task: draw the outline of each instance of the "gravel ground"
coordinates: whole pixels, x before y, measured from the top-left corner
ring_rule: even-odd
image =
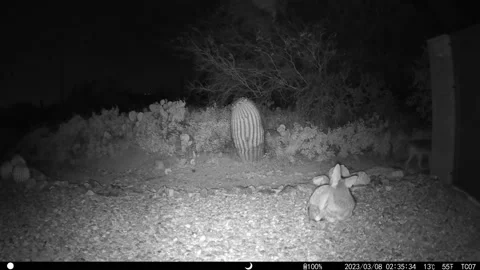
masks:
[[[58,187],[39,193],[16,193],[0,192],[0,261],[205,261],[334,261],[367,260],[451,261],[480,260],[480,210],[462,195],[427,177],[419,176],[401,180],[385,185],[374,181],[367,187],[352,190],[357,203],[353,216],[348,220],[336,223],[315,223],[307,219],[306,204],[313,188],[306,184],[287,188],[282,191],[252,188],[212,189],[192,192],[169,188],[139,192],[127,191],[111,196],[104,196],[85,191],[74,186]]]

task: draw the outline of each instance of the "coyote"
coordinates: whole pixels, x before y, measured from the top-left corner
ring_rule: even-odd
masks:
[[[422,165],[422,161],[424,156],[428,157],[428,162],[430,162],[431,148],[431,140],[427,139],[417,139],[415,140],[410,140],[407,145],[408,157],[407,161],[405,163],[405,169],[406,171],[408,167],[407,167],[410,162],[415,156],[416,160],[417,158],[418,168],[422,170],[429,168],[423,168]]]

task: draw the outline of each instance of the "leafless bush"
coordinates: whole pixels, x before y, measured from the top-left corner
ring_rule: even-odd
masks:
[[[208,96],[209,102],[224,105],[239,97],[249,97],[261,105],[267,106],[283,104],[295,104],[298,112],[317,123],[340,125],[374,111],[384,113],[378,104],[385,104],[384,108],[391,105],[385,100],[392,100],[391,94],[379,81],[368,75],[357,72],[355,83],[352,77],[351,66],[342,58],[342,54],[337,51],[333,36],[327,34],[321,24],[304,26],[300,31],[294,27],[274,25],[271,31],[258,30],[253,34],[236,31],[235,26],[225,26],[214,33],[198,31],[183,39],[183,49],[193,54],[196,60],[196,68],[199,73],[204,74],[203,78],[190,85],[190,92]]]

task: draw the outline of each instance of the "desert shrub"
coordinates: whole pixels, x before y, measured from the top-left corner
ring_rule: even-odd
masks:
[[[297,153],[309,159],[326,160],[336,155],[344,158],[348,156],[356,156],[368,153],[373,153],[385,157],[391,152],[391,134],[388,130],[388,123],[382,121],[375,115],[365,120],[361,119],[356,121],[334,129],[329,129],[326,133],[321,131],[318,127],[308,123],[304,126],[294,122],[293,128],[289,129],[282,125],[277,128],[279,135],[273,142],[269,142],[271,148],[274,148],[277,156],[285,156],[292,159]]]
[[[279,141],[280,142],[277,146],[276,151],[277,156],[287,156],[291,158],[298,153],[310,159],[317,157],[318,160],[328,159],[332,154],[327,144],[326,135],[315,126],[311,125],[304,127],[297,123],[294,123],[293,128],[289,130],[283,125],[280,125],[277,130],[280,134]]]
[[[14,152],[20,154],[31,161],[53,161],[61,163],[71,161],[73,157],[72,147],[80,140],[87,130],[87,122],[81,117],[76,115],[68,121],[60,124],[59,128],[54,132],[44,126],[26,134],[19,142],[14,149]]]
[[[224,105],[239,97],[248,97],[260,104],[269,106],[275,103],[279,104],[293,104],[292,98],[311,86],[314,80],[324,81],[324,76],[329,76],[330,67],[336,66],[333,62],[338,61],[333,36],[327,35],[321,24],[307,26],[302,29],[279,25],[274,25],[270,31],[258,31],[251,33],[237,31],[233,25],[226,25],[213,32],[200,31],[192,32],[181,39],[181,49],[195,56],[195,67],[199,73],[205,74],[201,79],[195,82],[188,88],[192,93],[208,97],[210,101],[216,101],[219,105]]]
[[[358,82],[354,82],[349,73],[347,68],[336,73],[326,77],[322,80],[315,80],[308,89],[305,89],[297,94],[297,103],[296,107],[299,108],[299,112],[316,125],[320,126],[339,127],[363,117],[374,112],[378,112],[384,115],[391,115],[397,106],[392,92],[386,88],[384,82],[367,74],[361,74]]]
[[[35,159],[51,160],[57,162],[71,162],[84,157],[100,157],[106,155],[114,155],[129,146],[132,141],[136,142],[146,150],[153,153],[172,154],[175,150],[175,143],[183,129],[185,114],[185,102],[170,102],[163,101],[150,105],[150,110],[144,113],[131,112],[128,116],[124,114],[120,114],[118,108],[107,110],[103,109],[100,114],[93,113],[91,117],[86,119],[76,115],[66,122],[61,124],[55,133],[45,128],[36,130],[26,135],[20,145],[23,152],[27,152]]]
[[[390,138],[386,131],[388,127],[388,123],[380,120],[378,114],[366,119],[360,119],[356,121],[347,123],[346,125],[333,129],[329,129],[327,139],[329,145],[336,149],[337,155],[344,158],[350,155],[355,156],[365,154],[368,152],[373,152],[382,156],[387,156],[390,149]]]
[[[133,126],[125,114],[120,114],[118,107],[107,110],[103,109],[100,114],[93,114],[88,120],[89,129],[93,133],[98,136],[103,136],[104,132],[108,132],[114,137],[128,138],[132,138],[132,128]]]
[[[116,153],[128,147],[128,142],[133,136],[133,124],[125,114],[119,114],[119,108],[113,108],[109,110],[103,109],[100,114],[93,113],[91,117],[88,120],[88,132],[86,132],[86,137],[82,143],[79,143],[74,146],[74,151],[80,154],[86,154],[87,157],[100,157],[106,155],[112,156]]]
[[[285,124],[287,129],[293,128],[293,123],[298,123],[304,125],[306,122],[302,116],[298,113],[294,111],[283,109],[278,108],[278,107],[274,110],[269,110],[261,107],[260,111],[263,118],[264,126],[265,129],[277,129],[281,124]]]
[[[299,29],[292,26],[276,25],[271,27],[271,31],[258,31],[254,33],[236,32],[234,26],[226,25],[214,32],[197,31],[183,38],[182,49],[195,56],[195,68],[205,76],[188,87],[192,93],[208,97],[211,102],[216,101],[219,105],[224,105],[239,97],[249,97],[259,104],[269,108],[276,104],[294,104],[300,116],[318,126],[325,127],[338,127],[374,112],[384,115],[391,114],[396,106],[396,101],[391,92],[380,78],[376,78],[355,67],[345,60],[344,54],[336,49],[336,42],[333,35],[328,35],[322,24],[312,24]]]
[[[194,142],[194,147],[197,152],[217,152],[223,150],[231,141],[230,121],[231,113],[228,107],[220,108],[215,106],[211,107],[208,107],[204,110],[195,110],[190,113],[187,119],[187,133],[192,135]]]
[[[108,110],[104,110],[99,114],[93,114],[88,120],[76,115],[67,122],[60,124],[56,132],[52,132],[46,128],[36,130],[28,134],[24,137],[23,142],[20,146],[22,153],[28,152],[32,159],[51,160],[61,163],[64,162],[73,162],[77,159],[85,157],[100,157],[104,155],[112,155],[129,145],[125,143],[131,136],[133,123],[124,115],[118,113],[118,108]]]
[[[14,152],[23,156],[31,160],[43,159],[49,155],[49,153],[40,153],[40,151],[44,151],[50,148],[45,147],[46,143],[46,139],[52,136],[51,131],[46,127],[42,126],[28,133],[24,136],[21,139],[15,147],[13,151]]]
[[[75,158],[79,153],[74,151],[74,146],[77,144],[85,144],[87,140],[88,135],[88,121],[81,117],[76,115],[68,121],[60,125],[56,133],[55,133],[47,139],[47,144],[41,147],[47,148],[40,152],[46,153],[51,152],[50,158],[57,162],[68,162]]]
[[[159,103],[150,104],[148,111],[139,115],[135,124],[135,142],[146,151],[153,153],[157,153],[167,155],[173,155],[176,150],[176,145],[180,138],[180,136],[184,129],[184,123],[186,111],[185,106],[185,102],[181,101],[172,102],[163,100]]]

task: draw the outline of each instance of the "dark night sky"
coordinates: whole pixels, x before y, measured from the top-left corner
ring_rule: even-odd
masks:
[[[115,78],[125,87],[142,92],[152,88],[178,89],[183,75],[188,77],[189,65],[172,57],[172,53],[163,44],[184,28],[187,23],[194,23],[205,6],[198,7],[198,1],[186,1],[180,0],[165,6],[160,1],[150,2],[144,6],[137,4],[130,6],[128,1],[122,5],[117,1],[111,5],[86,5],[84,1],[74,6],[70,0],[60,5],[56,3],[47,5],[39,2],[26,7],[20,2],[5,8],[3,12],[7,13],[2,20],[2,32],[6,47],[1,55],[3,60],[0,67],[3,75],[0,84],[2,91],[1,106],[19,102],[32,102],[38,104],[41,99],[47,105],[59,100],[62,57],[64,62],[65,90],[72,89],[73,84],[95,79]]]
[[[62,58],[64,65],[64,89],[68,92],[75,84],[96,79],[114,78],[125,87],[141,92],[154,88],[161,88],[167,91],[176,91],[181,85],[182,79],[188,79],[191,75],[191,64],[187,61],[182,61],[172,56],[172,52],[165,46],[165,42],[186,28],[186,24],[194,24],[196,20],[209,13],[215,1],[179,0],[175,1],[149,1],[144,6],[139,1],[122,3],[98,1],[89,6],[84,0],[80,2],[64,1],[61,5],[57,2],[25,2],[17,1],[13,4],[3,4],[1,20],[3,50],[0,54],[2,59],[0,65],[1,77],[0,86],[1,92],[0,107],[19,102],[32,102],[38,105],[41,99],[46,105],[56,102],[60,99]],[[456,16],[446,16],[452,13],[452,1],[419,1],[426,4],[416,4],[417,8],[427,12],[433,5],[436,9],[426,19],[437,21],[437,29],[430,31],[431,35],[446,33],[455,30],[452,22],[462,17],[459,11],[465,12],[472,9],[465,7],[456,7],[457,11]],[[303,5],[301,0],[290,0],[297,5]],[[465,27],[471,22],[464,21]],[[438,19],[445,15],[447,19]]]

